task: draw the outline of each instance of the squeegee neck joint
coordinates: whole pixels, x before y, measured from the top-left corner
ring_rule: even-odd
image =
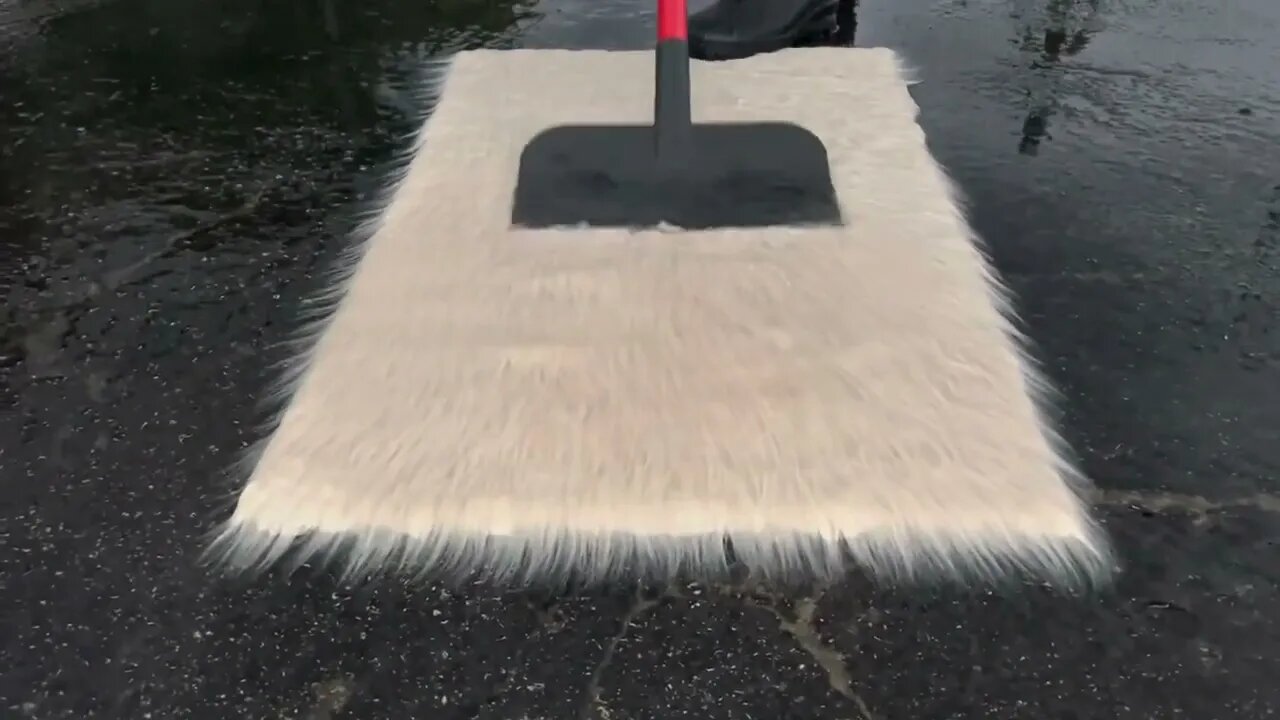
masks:
[[[691,89],[687,33],[688,17],[686,0],[658,0],[658,34],[655,52],[655,88],[654,127],[656,150],[659,159],[671,161],[687,157],[692,134]]]

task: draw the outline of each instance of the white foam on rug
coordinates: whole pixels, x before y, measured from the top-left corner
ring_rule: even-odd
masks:
[[[340,549],[350,571],[397,567],[443,573],[479,573],[509,582],[722,572],[729,538],[736,558],[759,574],[839,572],[849,558],[890,580],[991,576],[1019,569],[1063,584],[1103,578],[1111,568],[1109,547],[1080,498],[1085,482],[1065,459],[1037,404],[1047,392],[1023,353],[1001,286],[989,268],[945,174],[930,156],[900,64],[887,49],[796,49],[729,63],[693,64],[696,121],[791,121],[812,130],[825,144],[847,226],[674,232],[605,229],[511,230],[508,219],[521,149],[542,129],[561,124],[647,123],[652,117],[653,56],[650,52],[478,51],[455,56],[434,114],[347,278],[334,314],[322,325],[275,433],[254,453],[251,474],[215,546],[239,566]]]

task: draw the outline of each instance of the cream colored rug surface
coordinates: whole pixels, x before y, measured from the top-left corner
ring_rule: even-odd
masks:
[[[741,61],[693,65],[695,121],[790,121],[808,128],[824,141],[847,226],[686,232],[671,228],[637,232],[611,229],[511,230],[508,219],[521,149],[540,129],[563,124],[645,123],[652,118],[652,52],[480,51],[455,56],[437,107],[350,274],[334,316],[322,326],[278,428],[264,444],[217,546],[239,565],[273,561],[302,539],[302,553],[340,549],[352,570],[388,567],[482,574],[513,582],[721,571],[729,554],[759,573],[831,573],[849,559],[888,579],[969,578],[1020,570],[1059,582],[1101,579],[1111,568],[1109,547],[1078,495],[1085,483],[1062,457],[1035,404],[1044,391],[1021,351],[998,281],[986,264],[943,171],[931,157],[897,58],[885,49],[797,49]]]

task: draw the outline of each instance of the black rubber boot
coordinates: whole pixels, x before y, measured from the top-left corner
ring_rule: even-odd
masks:
[[[716,0],[715,4],[689,17],[688,30],[690,57],[702,60],[731,60],[784,49],[815,37],[825,36],[837,30],[837,0]]]

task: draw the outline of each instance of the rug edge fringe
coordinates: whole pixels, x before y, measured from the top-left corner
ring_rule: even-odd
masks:
[[[1095,591],[1109,585],[1115,569],[1110,547],[1086,522],[1081,536],[968,538],[925,532],[872,533],[837,538],[796,534],[708,534],[662,537],[624,533],[596,534],[569,532],[505,536],[435,532],[425,536],[375,529],[352,532],[311,532],[298,534],[264,529],[251,521],[232,518],[220,528],[209,545],[204,559],[230,574],[258,574],[279,563],[294,570],[311,563],[338,570],[345,583],[394,574],[451,585],[479,583],[523,587],[593,587],[622,581],[671,582],[675,580],[720,581],[743,569],[750,577],[783,585],[833,581],[851,571],[861,571],[882,585],[911,586],[950,584],[993,586],[1015,581],[1030,581],[1071,593]]]

